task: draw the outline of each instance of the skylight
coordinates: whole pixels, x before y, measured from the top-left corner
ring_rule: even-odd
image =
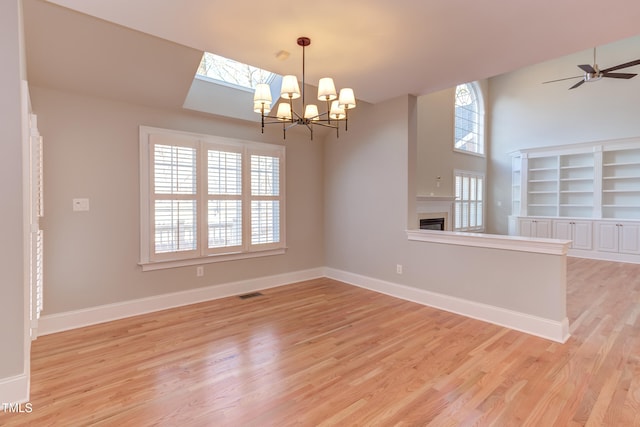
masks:
[[[265,70],[211,53],[205,52],[197,71],[196,76],[212,79],[218,82],[236,87],[248,89],[253,89],[258,83],[269,83],[274,79],[275,74]]]

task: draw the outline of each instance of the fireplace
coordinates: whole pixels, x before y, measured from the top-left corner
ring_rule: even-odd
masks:
[[[437,230],[441,231],[445,230],[445,217],[440,217],[438,218],[424,218],[420,219],[420,229],[433,230]]]
[[[419,228],[424,229],[452,231],[452,221],[449,219],[453,217],[453,203],[456,198],[449,196],[417,196],[417,217],[418,223],[416,224]],[[422,221],[428,219],[429,221]]]

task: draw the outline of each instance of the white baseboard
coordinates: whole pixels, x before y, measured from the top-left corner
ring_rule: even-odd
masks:
[[[11,404],[18,403],[26,403],[29,399],[29,377],[25,374],[21,374],[16,376],[0,379],[0,405],[3,403]],[[0,414],[2,411],[2,407],[0,406]]]
[[[384,294],[502,326],[561,343],[569,338],[569,323],[567,318],[559,322],[519,312],[420,289],[329,268],[318,268],[308,270],[189,290],[62,313],[42,316],[39,321],[38,334],[44,335],[176,307],[247,293],[321,277],[327,277]]]
[[[150,297],[55,314],[42,316],[39,320],[38,332],[40,336],[91,325],[176,307],[242,294],[312,279],[324,277],[324,268],[312,269],[224,284],[193,289]]]
[[[594,259],[598,260],[618,262],[640,264],[640,255],[630,254],[609,252],[605,252],[594,250],[588,251],[590,250],[569,249],[568,256],[580,258]]]
[[[324,273],[327,277],[370,290],[435,308],[495,324],[554,341],[562,343],[566,342],[570,336],[569,331],[569,322],[567,318],[560,321],[556,321],[481,303],[398,284],[388,282],[335,269],[327,268]]]

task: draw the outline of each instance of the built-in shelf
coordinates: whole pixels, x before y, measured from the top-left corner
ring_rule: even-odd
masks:
[[[512,204],[512,214],[518,216],[527,216],[599,218],[624,218],[635,219],[640,218],[640,138],[633,139],[580,144],[572,146],[523,150],[515,154],[512,161],[513,170],[512,175],[513,182],[512,191],[515,200]],[[638,212],[632,212],[635,207]]]
[[[577,190],[561,190],[560,193],[563,194],[593,194],[593,192],[591,191],[585,190],[581,191]]]

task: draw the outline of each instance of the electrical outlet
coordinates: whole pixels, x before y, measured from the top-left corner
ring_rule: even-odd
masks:
[[[197,277],[201,277],[204,276],[204,267],[202,266],[197,266],[196,271]]]
[[[403,266],[401,264],[397,264],[396,267],[396,273],[400,275],[403,273]]]

